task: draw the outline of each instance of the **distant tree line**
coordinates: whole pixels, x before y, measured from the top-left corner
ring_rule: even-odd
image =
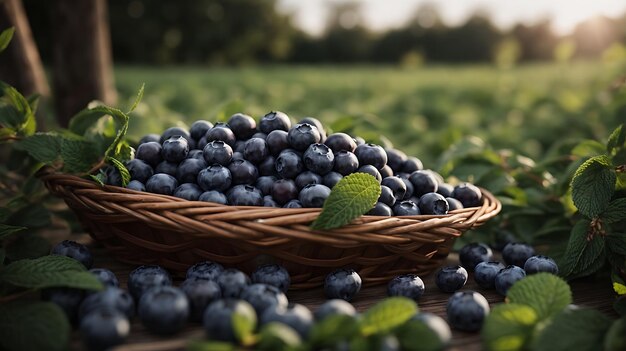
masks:
[[[371,31],[362,19],[358,2],[333,4],[325,30],[321,36],[312,36],[302,31],[294,24],[292,16],[278,11],[275,0],[198,0],[190,1],[168,0],[109,0],[109,14],[113,56],[116,62],[148,64],[244,64],[253,62],[272,63],[276,62],[299,63],[387,63],[418,64],[422,62],[488,62],[495,61],[508,63],[576,58],[598,58],[610,51],[626,52],[626,14],[616,19],[602,17],[591,19],[577,26],[572,35],[561,37],[554,33],[548,19],[531,25],[519,24],[506,31],[497,28],[485,14],[476,13],[464,23],[457,26],[448,26],[441,21],[435,5],[423,5],[416,9],[414,16],[401,27],[380,33]],[[51,34],[54,24],[48,14],[52,1],[23,0],[44,63],[52,58]]]

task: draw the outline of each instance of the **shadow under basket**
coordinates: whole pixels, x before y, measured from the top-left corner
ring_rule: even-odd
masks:
[[[76,214],[87,232],[120,261],[135,264],[158,264],[176,274],[182,274],[193,264],[207,260],[238,268],[249,274],[261,263],[280,263],[290,272],[293,289],[305,289],[322,286],[324,278],[333,269],[344,267],[354,268],[361,276],[366,285],[384,284],[397,275],[407,273],[425,275],[439,267],[448,255],[455,239],[465,231],[479,226],[499,213],[502,204],[489,192],[482,188],[483,206],[458,210],[442,216],[429,216],[425,215],[397,217],[362,216],[344,227],[328,231],[313,230],[309,227],[322,210],[318,208],[289,209],[245,206],[226,206],[213,203],[183,200],[175,197],[135,191],[119,187],[99,185],[92,181],[73,176],[43,170],[39,175],[51,193],[62,198]]]

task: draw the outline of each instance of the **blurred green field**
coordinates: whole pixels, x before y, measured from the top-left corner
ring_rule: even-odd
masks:
[[[620,122],[626,119],[626,91],[612,87],[624,71],[624,64],[594,62],[526,65],[510,69],[499,69],[489,66],[427,66],[415,69],[404,69],[392,67],[349,66],[343,67],[300,67],[284,66],[231,68],[168,67],[164,68],[116,67],[116,81],[121,97],[119,105],[129,104],[142,82],[146,84],[145,96],[131,123],[130,136],[136,139],[149,132],[159,132],[169,126],[190,123],[197,119],[224,120],[233,113],[242,111],[256,118],[273,109],[284,111],[295,120],[305,116],[316,116],[333,130],[354,133],[377,143],[383,137],[408,153],[420,157],[428,167],[435,168],[438,156],[452,144],[469,135],[479,136],[495,148],[511,148],[535,159],[540,159],[556,143],[569,138],[586,138],[603,139]]]

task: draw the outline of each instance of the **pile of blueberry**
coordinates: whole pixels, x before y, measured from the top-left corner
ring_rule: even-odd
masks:
[[[482,194],[476,186],[466,183],[455,186],[445,183],[442,177],[432,170],[424,170],[421,161],[415,157],[409,157],[401,151],[367,143],[360,137],[353,138],[346,133],[334,133],[327,136],[322,124],[315,118],[308,117],[293,126],[289,117],[283,112],[270,112],[261,118],[258,125],[252,117],[239,113],[231,116],[227,123],[212,123],[202,120],[194,122],[188,130],[178,127],[168,128],[162,135],[148,134],[141,139],[133,159],[125,164],[132,178],[127,187],[134,190],[170,195],[194,201],[207,201],[225,205],[281,207],[287,208],[322,207],[332,188],[346,175],[357,172],[369,173],[381,183],[381,195],[369,214],[382,216],[430,214],[441,215],[455,209],[479,206],[482,201]],[[105,170],[107,184],[121,186],[121,177],[116,168],[108,166]]]

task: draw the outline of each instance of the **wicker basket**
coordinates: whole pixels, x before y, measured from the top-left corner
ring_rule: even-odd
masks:
[[[449,215],[394,217],[362,216],[346,226],[330,231],[314,231],[308,226],[321,213],[319,208],[290,209],[240,206],[225,206],[212,203],[184,200],[175,197],[135,191],[113,186],[100,186],[92,181],[43,169],[40,176],[51,193],[62,198],[77,215],[86,230],[113,255],[121,261],[136,264],[158,264],[176,273],[182,273],[191,265],[204,260],[210,260],[241,269],[249,274],[258,264],[274,262],[284,265],[291,274],[293,288],[300,289],[320,286],[326,274],[336,267],[350,267],[357,270],[367,285],[380,284],[401,273],[427,274],[438,267],[448,254],[455,238],[467,230],[481,225],[501,211],[501,203],[490,193],[481,188],[484,200],[482,206],[453,211]]]

